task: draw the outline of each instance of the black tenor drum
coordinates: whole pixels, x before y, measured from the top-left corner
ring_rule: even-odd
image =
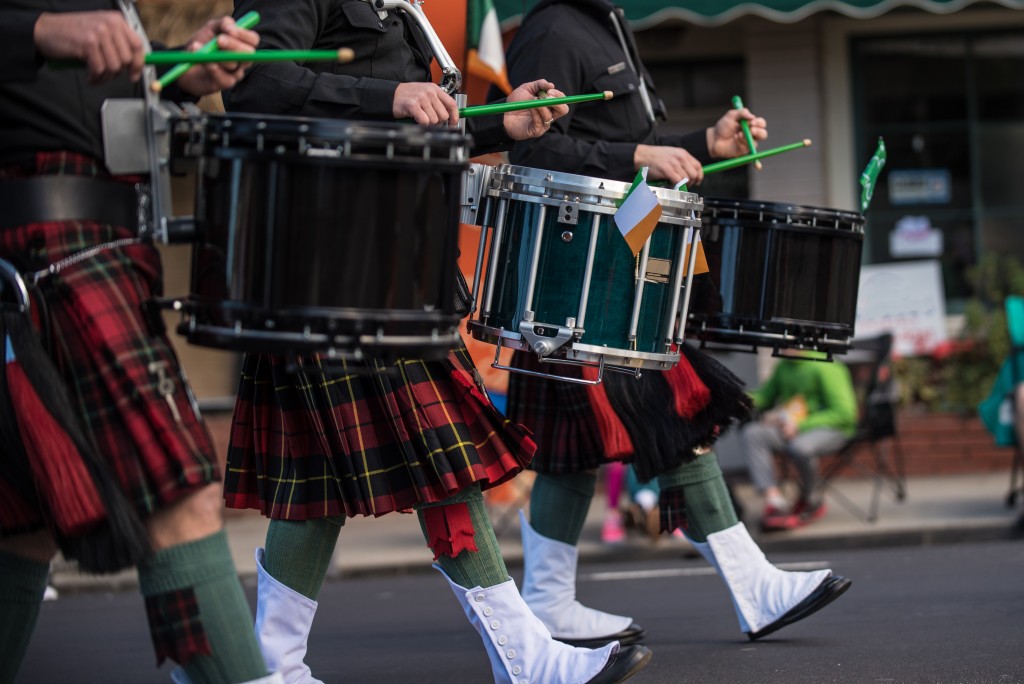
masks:
[[[460,192],[468,139],[456,130],[428,128],[413,125],[232,114],[208,117],[204,124],[196,213],[198,235],[193,251],[190,296],[184,304],[180,332],[195,344],[241,351],[317,353],[336,358],[393,357],[443,358],[459,341],[454,303]]]
[[[695,279],[686,331],[706,345],[752,351],[759,347],[771,348],[776,353],[786,349],[804,349],[841,354],[849,350],[854,332],[865,218],[862,214],[803,206],[728,199],[705,198],[701,237],[711,270],[709,276]]]

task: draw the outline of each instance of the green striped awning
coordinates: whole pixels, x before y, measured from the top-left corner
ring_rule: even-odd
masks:
[[[757,15],[773,21],[784,23],[796,22],[816,12],[832,11],[856,18],[869,18],[878,16],[898,7],[915,7],[934,13],[949,14],[982,0],[765,0],[758,2],[743,0],[619,0],[618,4],[625,8],[627,18],[638,27],[650,26],[668,19],[680,19],[694,24],[707,26],[723,24],[745,15]],[[505,26],[516,25],[524,12],[535,4],[538,0],[493,0],[500,19]],[[1014,9],[1024,9],[1024,0],[990,0],[995,4]]]

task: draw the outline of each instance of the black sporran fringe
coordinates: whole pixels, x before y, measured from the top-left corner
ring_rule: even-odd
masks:
[[[105,520],[86,532],[72,536],[61,533],[52,522],[52,511],[44,509],[44,514],[50,521],[50,530],[65,557],[76,561],[84,571],[96,573],[115,572],[137,564],[150,549],[147,533],[138,513],[122,491],[116,479],[106,464],[97,457],[80,424],[63,379],[47,354],[25,313],[7,309],[0,314],[0,340],[9,337],[18,362],[45,408],[64,430],[77,449],[105,508]],[[14,482],[33,481],[31,470],[14,415],[14,406],[5,375],[0,372],[0,413],[3,417],[0,426],[6,455],[4,469],[5,477],[9,472]],[[46,508],[43,497],[38,496],[40,507]]]
[[[692,418],[685,419],[672,410],[676,399],[662,372],[643,372],[640,378],[616,373],[606,373],[604,381],[609,401],[626,428],[634,447],[633,465],[640,481],[647,481],[695,459],[694,449],[707,449],[735,422],[747,419],[753,406],[741,380],[715,359],[684,343],[679,349],[702,382],[709,388],[711,397],[707,405]]]
[[[678,415],[672,408],[675,404],[675,397],[662,372],[649,371],[641,374],[640,378],[618,373],[606,373],[603,380],[608,400],[625,427],[633,444],[632,464],[640,481],[644,482],[694,459],[693,448],[698,444],[690,423]]]
[[[711,401],[694,419],[695,428],[701,436],[698,446],[709,447],[735,422],[743,422],[749,420],[753,406],[752,399],[746,391],[744,382],[713,357],[688,344],[681,344],[680,351],[690,363],[694,370],[711,391]]]

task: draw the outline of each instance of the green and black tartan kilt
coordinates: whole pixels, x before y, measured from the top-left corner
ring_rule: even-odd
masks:
[[[301,359],[291,374],[282,357],[252,354],[246,357],[233,418],[225,481],[225,497],[228,507],[258,509],[272,519],[301,520],[340,515],[381,515],[443,500],[478,482],[484,490],[506,481],[528,466],[536,447],[526,431],[501,415],[491,404],[465,347],[460,347],[441,362],[405,359],[383,370],[324,364],[319,358]]]
[[[509,379],[507,415],[510,420],[526,426],[533,434],[538,451],[530,467],[539,472],[555,474],[573,473],[597,468],[608,462],[599,427],[584,385],[546,379],[512,372]],[[511,363],[514,367],[578,378],[582,377],[580,366],[541,364],[533,352],[515,351]]]

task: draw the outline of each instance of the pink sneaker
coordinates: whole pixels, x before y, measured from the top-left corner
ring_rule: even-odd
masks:
[[[624,542],[626,534],[621,515],[618,511],[609,511],[604,520],[601,535],[602,542],[611,544]]]

